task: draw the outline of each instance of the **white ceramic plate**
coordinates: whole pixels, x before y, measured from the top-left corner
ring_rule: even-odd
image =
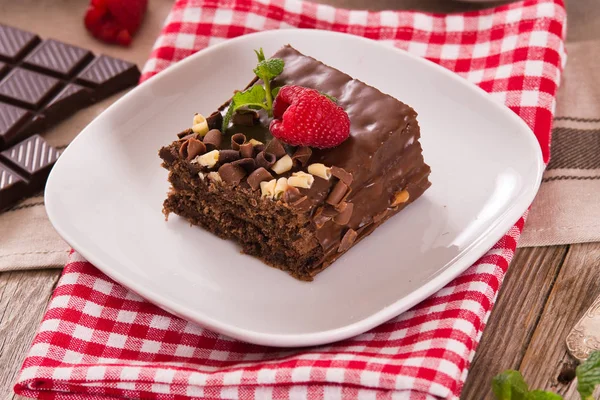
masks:
[[[315,30],[281,30],[247,35],[204,50],[173,66],[130,92],[88,125],[63,154],[51,173],[46,190],[46,208],[52,223],[65,240],[107,275],[172,313],[229,336],[253,343],[276,346],[307,346],[336,341],[362,333],[403,312],[444,286],[486,252],[517,220],[533,200],[541,178],[543,163],[538,143],[526,124],[508,109],[492,101],[486,93],[439,66],[396,49],[363,38]],[[255,58],[253,50],[262,47],[268,55],[287,43],[308,54],[412,105],[419,113],[425,159],[432,166],[432,187],[419,200],[379,228],[310,283],[299,282],[249,256],[240,254],[235,244],[217,238],[173,215],[166,223],[160,209],[168,189],[167,172],[159,166],[158,148],[173,141],[176,133],[190,126],[193,112],[211,113],[237,88],[242,88],[251,79]]]

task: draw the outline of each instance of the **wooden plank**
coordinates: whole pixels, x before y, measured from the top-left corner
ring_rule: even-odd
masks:
[[[555,246],[518,249],[506,275],[496,303],[483,334],[461,394],[461,399],[480,399],[491,398],[491,381],[494,375],[506,369],[518,368],[538,321],[554,282],[567,253],[568,246]]]
[[[574,325],[600,293],[600,243],[570,245],[571,246],[550,295],[525,355],[520,368],[530,387],[553,391],[564,396],[565,400],[578,399],[574,377],[573,370],[576,365],[573,358],[568,354],[565,342],[566,337]]]
[[[61,273],[61,270],[40,270],[38,271],[14,271],[0,274],[0,392],[6,400],[14,397],[12,389],[15,380],[31,342],[45,312],[48,301]]]

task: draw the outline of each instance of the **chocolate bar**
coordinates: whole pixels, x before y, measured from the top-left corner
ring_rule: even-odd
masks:
[[[58,150],[51,146],[39,135],[34,135],[0,153],[0,210],[10,206],[22,198],[33,194],[42,189],[44,185],[52,167],[58,158],[59,154]]]
[[[41,40],[36,34],[0,24],[0,150],[54,125],[79,110],[136,84],[141,73],[135,64],[103,55],[96,56],[89,50],[52,39]]]
[[[43,188],[52,167],[58,158],[60,152],[48,144],[38,133],[65,119],[79,110],[136,84],[141,73],[135,64],[103,55],[96,56],[89,50],[52,39],[42,40],[33,33],[0,24],[0,212],[24,197],[32,195]]]

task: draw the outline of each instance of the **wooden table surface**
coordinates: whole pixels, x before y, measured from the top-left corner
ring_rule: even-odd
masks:
[[[573,378],[575,363],[567,352],[564,340],[570,329],[600,293],[600,243],[519,249],[511,264],[473,361],[461,398],[469,400],[491,398],[490,381],[495,374],[509,368],[521,370],[530,387],[551,390],[560,393],[568,400],[578,399]],[[21,271],[0,273],[0,393],[1,399],[24,399],[13,394],[12,387],[19,369],[45,311],[48,301],[60,275],[60,270]],[[12,12],[28,11],[30,20],[44,20],[44,9],[40,4],[67,8],[72,19],[70,23],[80,24],[86,0],[26,0],[9,2],[0,0],[0,22],[12,23],[2,18]],[[445,11],[478,7],[474,5],[459,5],[446,0],[371,0],[368,7],[375,9],[412,8]],[[136,53],[148,54],[153,39],[161,28],[157,21],[161,21],[169,8],[166,0],[153,0],[150,4],[153,26],[143,28],[144,39],[137,39]],[[319,0],[327,3],[357,8],[365,4],[365,0]],[[36,30],[33,23],[28,29]],[[76,37],[71,42],[78,43]]]

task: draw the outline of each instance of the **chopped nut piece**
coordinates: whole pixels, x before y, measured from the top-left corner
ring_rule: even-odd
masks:
[[[277,174],[281,174],[291,170],[293,164],[292,160],[290,156],[286,154],[286,155],[281,158],[275,162],[275,164],[270,168]]]
[[[222,179],[220,175],[216,171],[212,171],[207,174],[208,179],[215,182],[222,182]]]
[[[314,163],[308,166],[308,172],[313,175],[328,180],[330,179],[332,175],[331,172],[331,168],[325,166],[324,164],[320,163]]]
[[[263,143],[257,140],[252,138],[253,139],[251,139],[247,142],[253,145],[251,146],[255,146],[263,144]]]
[[[288,185],[294,187],[305,188],[307,189],[311,187],[314,181],[314,177],[310,174],[300,171],[292,174],[292,176],[288,178]]]
[[[261,193],[261,197],[267,197],[271,199],[273,198],[277,181],[275,179],[271,179],[273,180],[267,182],[267,181],[260,182]]]
[[[274,199],[278,199],[281,198],[287,189],[288,185],[287,180],[288,182],[288,179],[283,177],[277,180],[276,185],[274,191]]]
[[[203,115],[198,113],[194,115],[193,122],[192,131],[202,136],[203,136],[209,131],[208,124],[208,123]]]
[[[206,167],[212,168],[217,162],[219,158],[219,152],[218,150],[214,150],[209,152],[202,155],[198,156],[191,161],[192,163],[196,163]]]
[[[409,192],[406,189],[396,193],[394,196],[391,206],[394,207],[404,203],[409,200],[410,196]]]

